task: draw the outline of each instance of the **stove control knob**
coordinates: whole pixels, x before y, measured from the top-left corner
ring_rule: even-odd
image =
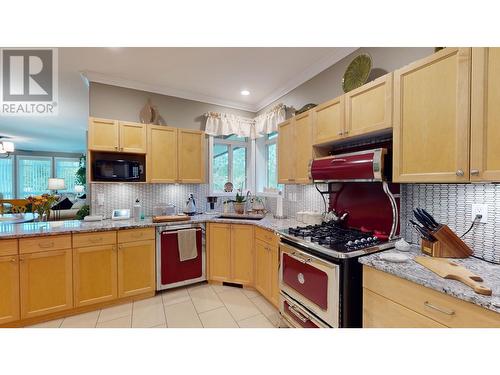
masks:
[[[361,238],[360,241],[362,243],[364,243],[368,241],[364,238]]]
[[[359,240],[355,240],[354,243],[356,245],[357,245],[361,242]]]
[[[378,239],[375,235],[373,238],[372,236],[372,240],[375,242],[379,241],[378,240]]]
[[[351,241],[348,241],[346,245],[349,246],[351,246],[355,244]]]

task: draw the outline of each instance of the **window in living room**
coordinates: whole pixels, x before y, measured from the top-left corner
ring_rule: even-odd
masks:
[[[73,193],[75,190],[76,172],[79,168],[80,162],[78,158],[74,158],[54,157],[55,171],[55,177],[64,179],[66,188],[65,190],[61,190],[58,192],[68,192]]]
[[[0,199],[14,199],[14,189],[13,172],[14,168],[13,163],[14,158],[12,156],[5,158],[0,158],[0,192],[1,194]]]
[[[52,175],[52,157],[36,156],[17,156],[17,198],[24,198],[33,195],[40,195],[48,192],[47,188],[48,186],[48,180]]]

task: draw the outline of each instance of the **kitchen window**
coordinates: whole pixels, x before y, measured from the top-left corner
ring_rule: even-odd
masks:
[[[235,190],[238,189],[246,190],[248,186],[249,148],[250,141],[245,137],[239,137],[235,135],[211,137],[213,142],[211,156],[211,174],[210,189],[212,192],[219,193],[224,191],[224,185],[228,182],[232,182]]]
[[[274,132],[266,135],[266,182],[265,186],[268,188],[272,188],[282,190],[282,185],[278,184],[277,165],[277,143],[278,133]]]

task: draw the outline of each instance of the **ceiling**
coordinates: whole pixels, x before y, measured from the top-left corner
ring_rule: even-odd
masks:
[[[54,117],[0,117],[0,134],[12,137],[18,149],[50,151],[82,152],[85,148],[85,135],[88,113],[88,81],[97,82],[147,91],[256,112],[354,51],[356,48],[303,48],[59,48],[59,115]],[[239,93],[243,90],[251,91],[249,96],[243,96]]]

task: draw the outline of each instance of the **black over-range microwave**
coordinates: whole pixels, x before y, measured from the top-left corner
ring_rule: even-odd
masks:
[[[118,154],[114,154],[112,158],[108,155],[104,155],[102,154],[100,158],[97,154],[93,162],[93,181],[105,181],[128,182],[145,182],[145,159],[143,155]]]

